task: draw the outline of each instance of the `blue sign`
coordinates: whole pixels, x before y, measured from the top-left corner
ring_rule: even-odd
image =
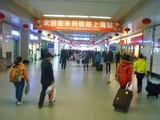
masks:
[[[48,46],[48,48],[54,48],[54,43],[49,43]]]
[[[109,49],[111,51],[116,51],[116,46],[110,46]]]

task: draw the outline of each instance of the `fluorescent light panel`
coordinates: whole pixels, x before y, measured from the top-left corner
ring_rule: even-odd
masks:
[[[89,18],[94,18],[107,19],[111,19],[111,17],[101,16],[89,16]]]
[[[66,15],[66,17],[70,17],[83,18],[88,18],[88,16],[76,15]]]
[[[49,17],[66,17],[66,15],[55,15],[45,14],[42,16]]]
[[[75,15],[53,15],[49,14],[45,14],[42,16],[49,17],[67,17],[80,18],[91,18],[104,19],[111,19],[111,17],[101,16],[89,16]]]

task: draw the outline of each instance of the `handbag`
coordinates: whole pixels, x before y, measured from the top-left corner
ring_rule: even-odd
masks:
[[[25,90],[25,94],[28,94],[30,89],[30,87],[29,83],[26,83]]]
[[[137,74],[137,70],[133,73],[136,74]]]

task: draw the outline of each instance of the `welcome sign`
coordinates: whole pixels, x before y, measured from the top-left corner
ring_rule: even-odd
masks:
[[[33,29],[50,30],[60,30],[73,31],[77,31],[94,32],[122,32],[123,27],[122,29],[123,24],[119,22],[115,21],[92,20],[65,20],[61,19],[63,20],[53,19],[34,19],[33,22]]]

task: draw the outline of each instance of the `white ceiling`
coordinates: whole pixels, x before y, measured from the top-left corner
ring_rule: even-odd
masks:
[[[123,21],[126,26],[129,23],[133,23],[132,25],[134,29],[134,31],[141,28],[142,26],[141,21],[144,17],[148,17],[148,13],[152,14],[153,18],[157,18],[151,13],[157,13],[156,16],[159,15],[155,10],[158,9],[150,6],[148,10],[144,8],[144,11],[140,11],[136,12],[138,8],[143,10],[144,6],[145,7],[149,7],[144,4],[155,2],[152,6],[157,6],[160,0],[108,0],[11,0],[13,1],[7,0],[0,0],[0,12],[6,12],[7,16],[10,16],[3,19],[10,23],[17,25],[23,24],[25,22],[32,22],[33,18],[44,18],[42,14],[51,14],[72,15],[77,15],[98,16],[109,16],[113,18],[110,20]],[[79,36],[86,36],[90,35],[92,37],[91,39],[96,41],[101,39],[105,37],[106,35],[111,33],[104,33],[94,32],[90,33],[73,31],[55,31],[62,36],[67,39],[72,37],[74,35],[72,34]],[[17,19],[16,22],[18,23],[14,23],[15,19]],[[128,16],[132,16],[133,17],[128,17]],[[133,14],[134,16],[130,15]]]
[[[38,15],[34,15],[38,18],[43,18],[43,14],[47,14],[66,15],[78,15],[97,16],[107,16],[112,17],[112,20],[116,20],[121,19],[114,16],[118,13],[119,13],[119,16],[124,14],[124,12],[122,13],[120,13],[120,11],[127,8],[129,10],[140,0],[134,0],[134,5],[133,2],[130,0],[14,0],[16,3],[32,13],[36,13]],[[67,37],[71,38],[73,33],[75,37],[76,35],[79,37],[87,35],[90,35],[91,39],[96,41],[107,33],[99,33],[101,32],[93,33],[92,32],[90,33],[79,32],[73,31],[69,32],[64,31],[60,31],[61,34],[63,35],[67,35]]]

